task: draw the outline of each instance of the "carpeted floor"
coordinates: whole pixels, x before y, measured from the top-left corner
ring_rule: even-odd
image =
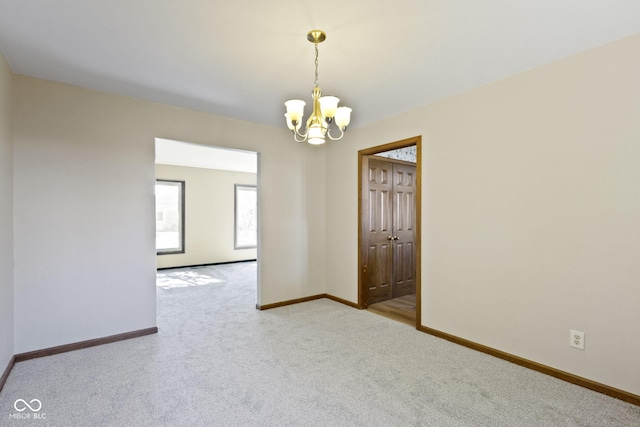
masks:
[[[640,408],[416,331],[407,325],[325,299],[264,311],[255,310],[255,262],[186,270],[168,270],[158,274],[158,334],[20,363],[14,368],[0,396],[0,425],[14,426],[458,426],[640,426]],[[40,399],[45,420],[10,419],[16,399]]]

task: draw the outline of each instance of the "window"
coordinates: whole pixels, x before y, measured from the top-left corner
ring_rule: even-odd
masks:
[[[235,249],[248,249],[257,247],[257,190],[256,186],[239,185],[235,184]]]
[[[184,194],[185,181],[156,180],[155,190],[156,208],[156,249],[158,255],[184,253],[184,205],[185,201]]]

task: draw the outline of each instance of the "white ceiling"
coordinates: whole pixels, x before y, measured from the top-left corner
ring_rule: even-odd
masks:
[[[640,0],[321,0],[237,0],[233,1],[193,0],[0,0],[0,49],[16,73],[277,126],[284,126],[284,100],[299,97],[309,101],[314,79],[314,48],[305,38],[310,29],[318,28],[327,31],[327,41],[320,45],[319,78],[323,93],[337,95],[354,110],[352,126],[360,126],[633,34],[640,33]]]
[[[165,139],[156,138],[155,143],[155,163],[160,164],[222,170],[253,173],[257,173],[257,153],[253,152],[207,146]]]

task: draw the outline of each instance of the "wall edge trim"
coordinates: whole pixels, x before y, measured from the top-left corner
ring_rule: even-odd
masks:
[[[256,303],[256,309],[261,310],[267,310],[300,303],[306,302],[319,299],[325,298],[326,294],[319,294],[315,295],[299,298],[273,303],[261,305]]]
[[[0,392],[1,392],[16,362],[16,355],[12,356],[6,368],[3,373],[0,377]]]
[[[361,310],[365,308],[356,303],[340,298],[330,294],[325,294],[325,298],[329,299],[348,306],[354,308]]]
[[[314,300],[326,298],[353,308],[360,309],[364,309],[356,303],[331,295],[332,294],[323,293],[301,298],[293,299],[264,305],[256,304],[256,310],[267,310],[280,307],[306,302]]]
[[[37,358],[83,349],[91,347],[139,337],[157,333],[159,328],[155,327],[152,327],[150,328],[142,329],[119,334],[62,345],[33,351],[17,354],[14,357],[16,363]]]
[[[582,377],[548,366],[480,344],[431,328],[419,324],[416,329],[420,331],[428,334],[501,359],[542,373],[559,379],[612,397],[635,405],[640,407],[640,396],[629,392]]]
[[[173,269],[184,268],[194,268],[211,266],[231,264],[249,262],[254,262],[258,260],[254,258],[253,259],[239,260],[230,261],[214,262],[202,264],[186,265],[182,266],[168,267],[162,267],[156,268],[157,271]]]

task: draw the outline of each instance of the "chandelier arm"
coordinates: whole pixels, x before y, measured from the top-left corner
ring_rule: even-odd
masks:
[[[292,130],[291,130],[293,137],[294,135],[294,140],[297,142],[302,142],[306,141],[308,132],[303,133],[305,134],[298,133],[300,132],[296,129]]]
[[[337,137],[333,137],[331,134],[331,130],[328,126],[327,131],[326,135],[330,138],[329,139],[336,141],[334,140],[340,140],[344,135],[344,131],[338,127],[338,129],[340,132],[339,136]]]

